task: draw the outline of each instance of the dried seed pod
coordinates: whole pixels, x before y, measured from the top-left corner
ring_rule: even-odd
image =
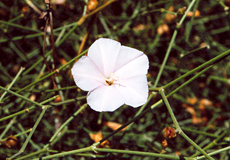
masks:
[[[89,0],[87,4],[87,13],[88,13],[95,9],[98,5],[98,1],[96,0]]]
[[[5,143],[5,145],[9,148],[16,146],[18,141],[16,137],[12,135],[10,135],[7,139]]]
[[[168,139],[170,139],[176,137],[176,130],[174,128],[170,127],[165,127],[162,132],[164,137]]]

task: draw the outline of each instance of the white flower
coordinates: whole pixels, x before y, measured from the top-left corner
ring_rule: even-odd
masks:
[[[144,104],[147,100],[148,94],[148,87],[146,74],[149,67],[149,62],[147,56],[140,51],[129,47],[123,46],[118,42],[113,40],[104,38],[100,38],[93,43],[90,47],[88,51],[88,56],[83,56],[76,62],[71,71],[75,81],[76,85],[80,88],[85,91],[89,91],[87,97],[87,102],[91,108],[97,111],[113,111],[120,107],[121,105],[125,104],[129,105],[133,107],[137,107]]]

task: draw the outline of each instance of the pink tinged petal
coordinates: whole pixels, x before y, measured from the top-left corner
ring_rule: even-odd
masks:
[[[87,96],[87,102],[92,109],[99,112],[106,111],[111,111],[111,112],[115,110],[120,107],[120,106],[124,104],[124,102],[123,98],[120,93],[115,86],[107,86],[103,85],[89,92]]]
[[[144,54],[142,54],[142,55],[136,58],[129,62],[125,65],[116,71],[114,74],[120,78],[118,79],[122,79],[136,76],[141,74],[142,75],[147,74],[147,71],[149,67],[149,62],[147,56]]]
[[[115,69],[115,71],[116,71],[125,65],[134,60],[144,54],[143,53],[143,52],[140,51],[136,49],[125,46],[121,46],[119,54],[117,58]]]
[[[124,99],[125,103],[125,104],[129,105],[133,107],[137,107],[142,105],[146,103],[148,96],[148,84],[146,75],[137,75],[139,76],[132,77],[125,79],[121,80],[120,83],[121,84],[119,88],[118,89],[122,95]]]
[[[72,69],[71,70],[74,80],[77,86],[83,90],[88,91],[89,91],[99,86],[101,86],[104,82],[104,78],[103,80],[102,74],[99,70],[98,68],[91,59],[87,56],[82,56],[74,65]]]
[[[104,75],[106,78],[110,75],[111,72],[114,72],[114,70],[117,58],[121,45],[120,43],[114,40],[103,38],[101,38],[97,40],[90,46],[88,53],[88,56],[93,60],[100,70]]]

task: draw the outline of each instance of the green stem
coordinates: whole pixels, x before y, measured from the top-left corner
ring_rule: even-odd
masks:
[[[165,89],[160,89],[159,92],[160,93],[165,104],[171,117],[174,124],[179,133],[182,131],[179,125],[175,116],[169,103],[165,95],[164,90]]]
[[[162,158],[171,159],[177,160],[181,160],[183,158],[178,156],[173,155],[169,155],[156,153],[146,152],[136,151],[124,150],[112,149],[100,148],[96,148],[95,151],[101,152],[116,153],[130,154],[132,155],[147,156]],[[196,160],[196,158],[190,158],[182,157],[186,160]]]
[[[202,149],[206,150],[212,148],[214,146],[222,139],[230,132],[230,129],[225,130],[220,136],[219,136],[205,147]],[[198,152],[193,155],[191,156],[194,157],[199,155],[199,152]]]
[[[18,153],[15,154],[11,157],[6,160],[11,160],[23,153],[26,147],[34,132],[42,118],[45,113],[47,109],[47,107],[45,106],[41,109],[43,109],[40,115],[36,121],[31,131],[26,140],[21,148]]]
[[[133,119],[127,122],[120,127],[116,130],[111,133],[103,138],[104,139],[101,139],[99,144],[106,140],[115,134],[120,131],[127,126],[137,120],[148,112],[151,110],[149,109],[153,109],[162,105],[163,105],[163,101],[161,100],[159,100],[159,101],[152,105],[152,106],[141,113],[133,118]],[[197,78],[213,66],[210,66],[206,68],[197,74],[187,81],[167,95],[167,97],[170,97],[171,96],[182,88],[187,85],[191,82]]]
[[[22,157],[17,158],[16,160],[25,160],[26,159],[34,156],[41,153],[46,152],[49,150],[45,148],[43,149],[42,149],[38,151],[32,153]]]
[[[83,97],[78,97],[74,99],[69,99],[61,102],[51,103],[53,106],[57,106],[66,104],[74,102],[81,100],[86,99],[86,96],[81,96]]]
[[[23,96],[17,93],[7,89],[1,86],[0,85],[0,89],[12,94],[27,101],[38,106],[43,107],[43,105],[34,101],[30,100],[30,99]]]
[[[87,104],[85,104],[81,106],[73,115],[74,116],[72,116],[67,120],[66,121],[66,122],[62,124],[62,125],[55,133],[51,138],[49,141],[49,143],[43,148],[48,148],[48,147],[57,136],[67,124],[71,122],[74,118],[75,117],[83,110],[87,107]]]
[[[24,109],[24,110],[17,112],[8,116],[4,117],[0,119],[0,122],[11,118],[14,117],[15,117],[22,114],[27,113],[36,108],[37,107],[33,106],[32,107]],[[43,104],[42,105],[57,98],[58,96],[59,95],[55,96],[44,101],[39,104]]]
[[[92,151],[94,150],[93,146],[90,146],[85,148],[69,151],[63,152],[51,155],[46,156],[44,157],[32,159],[35,160],[45,160],[54,158],[63,157],[70,155],[76,154],[79,153]]]
[[[195,130],[194,128],[182,127],[181,126],[182,130],[193,133],[195,133],[199,135],[202,135],[214,138],[217,138],[219,136],[214,134],[213,134],[202,131]]]
[[[1,134],[0,136],[0,140],[4,137],[7,132],[16,121],[16,117],[14,117],[7,126]]]
[[[230,146],[223,148],[210,153],[209,154],[210,156],[218,154],[225,151],[229,151],[230,150]],[[198,160],[207,158],[204,156],[200,156],[195,158]]]
[[[144,109],[151,100],[153,96],[154,95],[157,93],[153,92],[149,95],[149,96],[146,103],[141,107],[135,115],[136,116],[140,115],[143,111]],[[131,124],[129,124],[128,128],[125,130],[129,130],[133,124],[132,122]]]
[[[12,39],[6,39],[8,38],[4,39],[2,39],[1,38],[0,43],[3,43],[9,41],[15,41],[23,39],[28,39],[38,37],[43,35],[43,31],[42,33],[39,33],[27,35],[23,36],[25,35],[22,36],[18,36],[10,38]]]
[[[173,112],[171,107],[166,97],[163,89],[162,89],[159,91],[167,108],[174,124],[175,125],[177,130],[178,130],[180,135],[182,136],[191,144],[199,151],[204,155],[205,155],[206,158],[210,160],[215,160],[211,157],[201,148],[193,141],[182,131]]]
[[[50,73],[36,81],[32,83],[17,91],[17,93],[22,91],[38,83],[51,76],[55,74],[72,63],[77,59],[81,57],[82,55],[87,54],[85,53],[89,50],[86,50],[79,55],[72,59],[64,65],[60,67],[56,70]],[[51,50],[50,53],[52,52]]]
[[[21,132],[15,135],[14,136],[14,137],[18,137],[27,133],[31,132],[32,129],[28,129],[28,130]],[[3,138],[5,139],[1,139],[4,141],[8,138]]]
[[[195,16],[195,12],[196,12],[199,5],[200,0],[197,0],[196,4],[194,5],[193,14],[189,23],[186,36],[185,41],[187,44],[189,42],[189,38],[193,24]]]
[[[22,72],[25,68],[21,67],[19,71],[13,80],[7,88],[7,90],[11,90],[10,89],[16,81],[21,74]],[[0,99],[0,103],[1,101],[4,97],[6,95],[7,91],[6,91],[1,95]]]
[[[36,32],[41,32],[41,31],[30,28],[29,27],[23,26],[13,23],[0,20],[0,24],[3,24],[8,25],[14,27],[15,27],[26,30]]]
[[[135,155],[144,156],[149,156],[153,157],[164,158],[171,159],[180,160],[182,157],[172,155],[169,155],[154,153],[145,152],[135,151],[122,150],[114,149],[96,148],[93,147],[95,146],[92,146],[88,147],[71,151],[63,152],[56,154],[50,155],[45,157],[33,159],[34,160],[44,160],[54,158],[63,157],[69,155],[71,155],[79,153],[92,151],[97,152],[102,152],[115,153],[119,153]],[[196,160],[196,158],[191,158],[183,157],[185,160]]]
[[[43,90],[44,89],[39,90],[33,89],[32,91],[28,90],[26,90],[24,91],[35,93],[42,93],[40,92],[44,93],[43,92],[45,93],[59,91],[63,90],[67,90],[79,88],[78,86],[67,86],[69,87],[64,87],[55,89],[51,89]],[[12,87],[11,90],[16,90],[16,91],[20,89],[21,88],[18,88]]]
[[[211,160],[215,160],[211,157],[209,156],[211,155],[209,155],[201,148],[192,140],[181,130],[180,135],[182,136],[191,144],[199,151],[208,159]]]
[[[197,0],[193,0],[188,7],[188,8],[185,13],[182,17],[179,23],[178,22],[177,28],[174,32],[168,48],[162,64],[159,72],[157,76],[156,80],[154,84],[154,88],[157,87],[159,81],[163,72],[165,66],[168,59],[168,57],[170,53],[174,42],[178,32],[178,30],[183,22],[188,12],[191,8],[195,2]]]
[[[24,17],[24,14],[23,13],[18,16],[9,20],[8,22],[13,22],[20,19],[20,18]]]
[[[163,87],[165,89],[169,87],[182,79],[188,76],[201,69],[207,66],[218,62],[230,55],[230,50],[226,50],[228,51],[224,52],[221,54],[202,64],[201,65],[186,73],[178,78],[167,84]]]

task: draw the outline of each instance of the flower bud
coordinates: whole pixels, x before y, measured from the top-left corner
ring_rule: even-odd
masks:
[[[9,148],[16,146],[18,141],[16,137],[12,135],[10,135],[7,139],[5,143],[5,145]]]
[[[168,139],[170,139],[176,137],[176,130],[174,128],[170,127],[165,127],[162,132],[164,137]]]
[[[90,12],[95,9],[98,5],[98,1],[96,0],[89,0],[89,2],[87,4],[87,12]]]

